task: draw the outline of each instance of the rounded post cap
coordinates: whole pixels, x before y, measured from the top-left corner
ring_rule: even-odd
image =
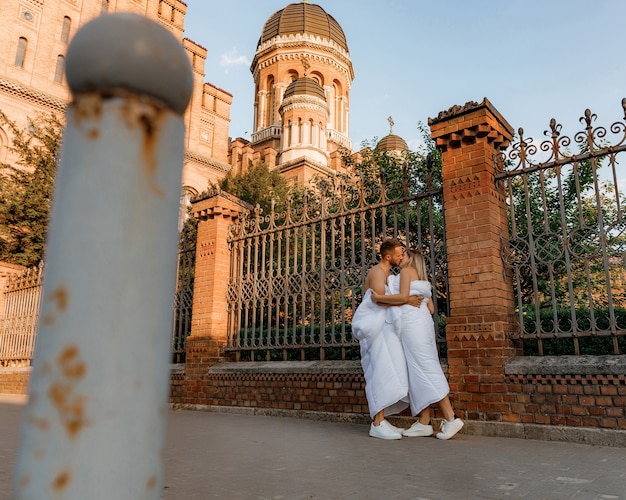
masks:
[[[87,92],[105,92],[122,89],[139,94],[146,94],[161,101],[180,115],[184,113],[193,92],[193,73],[187,54],[181,43],[165,28],[144,16],[131,13],[116,13],[102,15],[87,23],[78,31],[69,45],[66,57],[66,75],[68,84],[74,96]]]

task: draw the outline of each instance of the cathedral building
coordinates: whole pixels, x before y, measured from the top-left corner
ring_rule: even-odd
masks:
[[[316,176],[332,176],[345,171],[341,157],[341,150],[353,151],[350,136],[350,93],[354,72],[345,35],[339,23],[320,6],[306,2],[292,3],[270,15],[263,25],[250,69],[255,88],[255,101],[251,103],[253,132],[250,140],[229,138],[230,108],[233,97],[229,92],[203,80],[207,49],[184,36],[184,21],[189,9],[182,0],[0,0],[0,21],[4,27],[0,32],[0,110],[21,128],[28,126],[28,120],[43,112],[62,115],[71,97],[64,76],[65,53],[72,37],[79,28],[96,16],[114,12],[131,12],[144,15],[165,27],[181,42],[189,57],[194,73],[194,92],[184,116],[186,130],[181,202],[184,207],[190,198],[218,182],[228,172],[243,173],[252,166],[263,162],[273,169],[278,169],[290,182],[305,184]],[[11,138],[7,129],[0,126],[0,163],[15,164],[18,159],[10,150]]]
[[[232,142],[231,163],[235,171],[243,171],[256,161],[263,161],[271,168],[277,168],[291,182],[306,183],[314,176],[334,175],[342,170],[340,148],[351,151],[351,140],[349,134],[349,98],[354,72],[345,35],[339,23],[320,6],[304,2],[290,4],[270,16],[263,26],[251,66],[255,87],[253,130],[250,142],[240,138]]]

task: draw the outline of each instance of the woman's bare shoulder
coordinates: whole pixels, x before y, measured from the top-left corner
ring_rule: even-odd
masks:
[[[407,278],[411,281],[414,281],[418,279],[418,275],[417,270],[411,267],[407,266],[407,267],[402,268],[400,272],[400,276],[403,277]]]

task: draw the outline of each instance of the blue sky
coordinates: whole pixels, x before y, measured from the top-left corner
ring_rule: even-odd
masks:
[[[488,98],[515,130],[523,126],[526,135],[541,141],[552,117],[563,125],[562,133],[572,138],[582,127],[579,120],[587,107],[599,116],[595,124],[609,127],[613,122],[624,119],[621,101],[626,95],[626,38],[624,34],[625,0],[388,0],[313,0],[340,23],[346,36],[355,74],[350,96],[350,133],[355,149],[364,140],[389,134],[387,117],[391,115],[395,123],[393,132],[404,138],[413,149],[420,143],[419,122],[424,122],[452,106]],[[205,0],[185,0],[188,5],[185,36],[207,48],[206,80],[233,94],[230,135],[249,138],[252,131],[254,86],[249,67],[265,20],[290,2],[282,0],[231,0],[224,2]]]

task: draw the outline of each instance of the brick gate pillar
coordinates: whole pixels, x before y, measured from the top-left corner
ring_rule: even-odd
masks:
[[[188,374],[205,372],[208,365],[215,363],[222,357],[227,341],[227,287],[230,274],[230,250],[228,244],[229,227],[239,219],[247,204],[232,195],[216,190],[193,202],[192,213],[198,221],[191,334],[186,341],[186,370]]]
[[[449,379],[456,411],[471,420],[516,421],[514,398],[505,394],[505,362],[516,353],[509,334],[515,327],[513,287],[506,276],[501,255],[501,235],[507,236],[508,229],[505,199],[502,192],[495,186],[494,177],[502,163],[494,161],[495,156],[508,145],[513,135],[513,129],[486,98],[480,104],[471,102],[462,107],[454,106],[429,122],[431,136],[442,153],[444,202],[449,287],[450,313],[446,326]]]

